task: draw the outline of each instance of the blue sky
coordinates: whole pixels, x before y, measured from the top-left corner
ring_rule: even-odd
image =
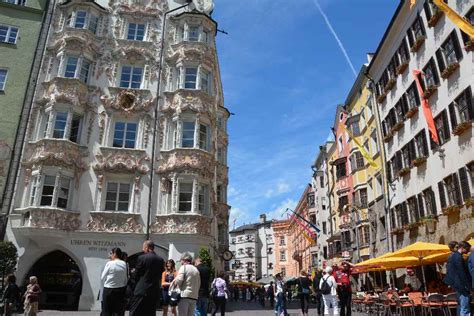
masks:
[[[230,142],[228,157],[230,176],[228,192],[228,201],[231,206],[231,228],[235,217],[236,225],[256,221],[259,214],[265,213],[272,218],[278,217],[282,210],[295,206],[311,176],[311,167],[320,146],[329,135],[336,105],[344,102],[355,76],[334,36],[331,32],[316,5],[316,0],[215,0],[215,10],[212,16],[229,35],[218,34],[217,42],[226,105],[235,115],[231,117],[228,127]],[[367,60],[366,53],[375,51],[399,1],[393,0],[319,0],[319,4],[345,48],[357,72]]]

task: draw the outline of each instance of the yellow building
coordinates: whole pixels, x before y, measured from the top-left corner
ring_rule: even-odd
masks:
[[[365,75],[366,69],[365,64],[361,69],[357,78],[346,99],[345,106],[348,116],[346,122],[349,138],[349,154],[348,158],[350,174],[352,178],[352,203],[348,209],[341,217],[340,222],[341,229],[350,230],[351,247],[353,252],[351,258],[354,263],[372,257],[377,253],[385,253],[387,249],[385,242],[387,238],[385,209],[383,163],[381,149],[381,136],[378,126],[378,115],[369,81]]]

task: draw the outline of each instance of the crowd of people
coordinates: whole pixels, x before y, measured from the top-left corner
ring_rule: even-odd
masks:
[[[3,307],[3,312],[5,316],[9,316],[15,313],[20,313],[24,312],[24,316],[36,316],[38,312],[39,297],[41,293],[41,289],[38,283],[38,280],[36,276],[29,277],[29,281],[26,290],[23,294],[17,285],[15,275],[11,274],[7,276],[7,283],[2,297]]]

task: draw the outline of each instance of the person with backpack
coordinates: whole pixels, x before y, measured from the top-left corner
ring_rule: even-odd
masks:
[[[324,274],[320,281],[319,287],[323,298],[324,306],[324,315],[339,315],[338,301],[337,292],[337,284],[335,279],[331,272],[333,272],[332,268],[328,266],[325,270]]]
[[[308,275],[306,271],[302,270],[299,278],[298,279],[298,296],[300,299],[302,315],[304,316],[308,316],[309,304],[310,297],[311,291],[310,289],[311,285],[311,281],[308,277]]]

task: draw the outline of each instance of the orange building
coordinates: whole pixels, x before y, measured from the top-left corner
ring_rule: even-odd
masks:
[[[289,234],[289,228],[290,220],[272,221],[273,236],[274,240],[275,256],[275,265],[274,274],[281,273],[285,276],[295,276],[294,263],[290,256],[290,247],[292,244],[291,236]]]

